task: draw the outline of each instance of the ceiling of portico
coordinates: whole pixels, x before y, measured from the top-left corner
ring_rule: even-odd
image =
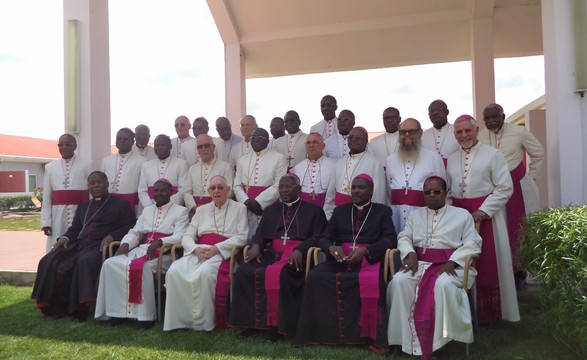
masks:
[[[240,44],[245,61],[246,77],[251,78],[336,71],[353,70],[470,60],[472,43],[472,25],[476,22],[492,24],[494,54],[495,58],[534,55],[542,54],[542,29],[540,0],[206,0],[225,44]]]

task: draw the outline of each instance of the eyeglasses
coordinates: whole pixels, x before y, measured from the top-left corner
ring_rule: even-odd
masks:
[[[268,139],[268,137],[266,136],[251,136],[251,140],[259,140]]]
[[[400,135],[413,135],[417,134],[419,130],[417,129],[402,129],[400,130],[399,131]]]
[[[226,187],[222,185],[218,185],[218,186],[211,185],[209,188],[209,190],[213,191],[217,190],[221,191],[225,189]]]
[[[424,195],[432,195],[430,194],[439,195],[441,194],[445,191],[441,190],[438,190],[438,189],[436,190],[427,190],[423,191]]]
[[[215,144],[207,143],[205,144],[201,144],[197,145],[197,149],[200,150],[205,148],[207,149],[213,146]]]
[[[320,141],[315,140],[313,141],[307,141],[306,140],[305,145],[317,145],[323,143]]]

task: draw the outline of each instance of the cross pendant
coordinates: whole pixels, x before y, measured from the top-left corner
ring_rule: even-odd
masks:
[[[64,181],[63,182],[64,187],[66,187],[66,189],[69,185],[70,184],[69,177],[66,177]]]
[[[281,238],[283,241],[283,245],[286,245],[287,240],[291,239],[290,238],[287,234],[287,231]]]
[[[359,247],[357,246],[356,245],[353,241],[353,245],[350,247],[353,251]]]
[[[147,239],[147,244],[150,244],[153,240],[153,238],[154,240],[153,235],[150,235]]]
[[[411,190],[412,188],[413,187],[408,187],[407,185],[402,187],[404,190],[404,195],[407,195],[408,194],[408,190]]]
[[[291,160],[293,160],[293,157],[290,155],[289,154],[287,158],[286,158],[288,162],[288,166],[291,166]]]
[[[313,190],[311,194],[311,199],[314,200],[316,200],[316,194]]]

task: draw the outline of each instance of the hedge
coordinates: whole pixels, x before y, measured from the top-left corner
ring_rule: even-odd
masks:
[[[28,210],[34,210],[37,208],[32,201],[30,195],[19,195],[17,196],[4,196],[0,197],[0,211]]]
[[[581,356],[587,356],[587,206],[578,206],[564,209],[557,208],[534,213],[527,217],[521,248],[521,252],[529,271],[542,283],[539,298],[549,311],[544,314],[544,319],[556,338],[569,346]]]

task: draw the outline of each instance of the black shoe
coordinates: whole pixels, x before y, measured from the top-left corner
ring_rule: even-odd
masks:
[[[282,336],[275,330],[274,330],[269,333],[268,333],[263,342],[267,345],[271,345],[280,340]]]
[[[390,346],[389,356],[393,358],[400,357],[402,354],[401,346],[397,345],[394,345]]]
[[[237,335],[237,339],[242,340],[246,339],[255,334],[256,332],[257,334],[257,330],[252,328],[247,328],[247,329],[243,331]]]
[[[142,329],[146,329],[145,330],[149,329],[154,326],[155,322],[156,321],[137,321],[137,326]]]
[[[116,326],[123,324],[126,320],[125,318],[111,318],[108,322],[109,325],[113,327]]]

